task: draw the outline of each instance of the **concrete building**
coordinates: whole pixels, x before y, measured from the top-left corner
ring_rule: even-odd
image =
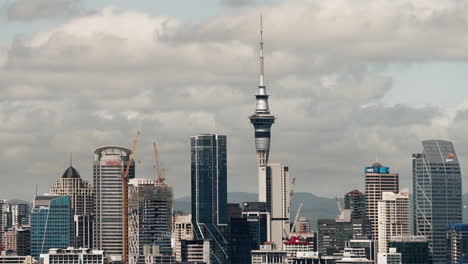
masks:
[[[54,195],[66,196],[70,196],[74,219],[74,237],[73,246],[78,247],[91,248],[93,247],[92,240],[92,225],[94,205],[94,191],[91,185],[87,181],[83,180],[77,170],[70,165],[65,171],[62,176],[54,185],[50,190],[50,193]]]
[[[400,193],[396,194],[392,192],[382,192],[382,200],[378,202],[378,253],[386,253],[390,239],[395,236],[409,236],[411,233],[410,221],[411,217],[410,212],[409,195],[408,190],[404,188]]]
[[[268,102],[269,95],[267,94],[266,87],[264,83],[264,68],[263,45],[264,45],[262,36],[263,34],[263,30],[261,26],[260,33],[260,77],[259,84],[256,96],[256,105],[255,112],[249,117],[250,121],[254,127],[255,146],[257,155],[259,176],[258,177],[258,202],[267,202],[267,167],[269,163],[270,144],[271,134],[271,127],[275,120],[275,116],[270,114]]]
[[[72,245],[73,225],[73,216],[71,206],[71,202],[69,196],[58,196],[46,195],[44,196],[36,196],[34,203],[34,207],[31,214],[31,254],[35,259],[39,259],[40,254],[47,253],[50,248],[66,248]]]
[[[331,256],[336,253],[344,250],[347,241],[354,239],[368,238],[371,231],[370,223],[368,219],[364,218],[356,219],[352,219],[350,209],[343,209],[340,215],[334,219],[318,219],[318,250],[321,255]]]
[[[6,220],[5,207],[6,201],[4,200],[0,200],[0,244],[3,244],[4,242],[4,232],[6,228]]]
[[[388,192],[399,193],[399,175],[396,173],[390,173],[390,167],[383,167],[379,162],[375,162],[369,167],[365,167],[365,180],[366,214],[371,223],[372,229],[372,236],[374,240],[378,240],[378,203],[382,198],[382,192]]]
[[[298,220],[296,224],[295,222],[296,226],[295,231],[301,233],[310,233],[311,230],[310,225],[310,221],[307,217],[303,216],[300,216]]]
[[[432,262],[430,261],[428,244],[426,238],[423,236],[395,236],[397,237],[392,237],[388,245],[389,248],[395,248],[397,252],[402,254],[402,264],[431,264]]]
[[[191,137],[191,174],[192,206],[192,225],[194,229],[194,237],[198,240],[210,240],[211,258],[211,263],[215,264],[220,263],[228,263],[229,254],[228,249],[228,240],[227,236],[228,232],[227,193],[227,151],[226,147],[227,139],[225,135],[205,134]]]
[[[181,253],[182,263],[197,263],[204,264],[202,263],[210,264],[214,262],[212,262],[211,245],[211,240],[181,240]]]
[[[40,263],[43,264],[98,264],[106,264],[110,262],[106,257],[104,251],[100,250],[96,250],[85,248],[77,248],[69,247],[64,249],[60,249],[52,248],[54,249],[49,249],[48,253],[40,255]]]
[[[289,239],[290,225],[290,204],[289,167],[283,167],[281,164],[271,163],[267,167],[267,202],[271,211],[271,241],[275,243],[280,251],[282,249],[283,241]]]
[[[288,252],[283,250],[278,250],[275,245],[272,243],[270,244],[262,245],[259,250],[254,250],[251,252],[252,260],[251,264],[263,264],[282,263],[286,264],[289,263],[288,258]]]
[[[172,234],[172,246],[174,250],[175,259],[180,262],[182,261],[181,242],[183,240],[193,240],[194,238],[191,214],[178,213],[174,215],[174,220]]]
[[[449,257],[446,263],[457,264],[468,263],[468,224],[450,224],[447,229],[447,235],[449,251]]]
[[[376,244],[374,240],[370,239],[353,239],[346,242],[346,248],[350,249],[355,248],[360,249],[364,249],[366,259],[376,261],[377,257],[375,246]]]
[[[448,141],[438,140],[428,140],[422,142],[423,146],[423,153],[413,154],[413,202],[415,235],[424,236],[428,239],[429,248],[434,264],[440,264],[445,262],[449,253],[447,245],[447,227],[449,224],[462,223],[462,182],[459,161],[452,143]]]
[[[156,180],[142,179],[131,179],[129,183],[129,264],[134,264],[139,263],[140,256],[144,256],[145,248],[157,248],[157,250],[152,250],[151,254],[156,256],[159,255],[172,255],[171,239],[172,223],[172,213],[173,195],[172,188],[163,182],[157,184]]]
[[[5,210],[9,215],[10,220],[6,227],[9,228],[19,228],[23,225],[28,225],[29,223],[30,212],[31,212],[29,204],[25,203],[14,202],[5,204]]]
[[[23,228],[19,229],[12,230],[5,232],[4,241],[4,249],[6,253],[10,255],[25,256],[30,255],[30,229],[23,225]]]
[[[117,146],[106,146],[95,149],[95,155],[93,171],[95,206],[93,244],[95,249],[103,250],[110,255],[112,259],[121,259],[123,252],[123,236],[122,193],[122,169],[126,168],[127,164],[130,159],[131,150]],[[135,178],[135,166],[133,161],[129,173],[129,179]]]
[[[394,248],[389,248],[388,251],[390,252],[382,252],[378,253],[378,264],[402,264],[402,257],[401,253],[396,252],[396,249]]]
[[[339,264],[371,264],[376,263],[372,260],[368,260],[366,252],[367,253],[365,248],[345,248],[344,250],[343,257],[341,260],[337,260],[336,263]]]
[[[0,255],[0,263],[5,264],[34,264],[38,262],[36,260],[35,262],[32,256],[23,256],[5,255]]]

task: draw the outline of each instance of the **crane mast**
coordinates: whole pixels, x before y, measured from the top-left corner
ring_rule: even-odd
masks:
[[[128,263],[128,180],[130,169],[134,159],[134,155],[138,141],[140,136],[140,132],[137,133],[133,141],[131,152],[128,159],[126,167],[122,174],[122,204],[123,226],[123,263],[126,264]]]
[[[161,167],[160,165],[158,152],[156,142],[153,142],[154,151],[155,157],[155,163],[157,175],[157,186],[161,186],[164,182],[164,171]]]

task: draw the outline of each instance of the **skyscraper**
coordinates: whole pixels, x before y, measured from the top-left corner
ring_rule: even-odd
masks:
[[[378,201],[382,199],[382,192],[390,192],[399,193],[399,175],[396,173],[390,173],[389,167],[384,167],[378,162],[376,162],[371,165],[371,167],[365,167],[365,184],[366,192],[365,190],[366,202],[366,213],[371,223],[372,229],[372,235],[374,240],[378,240]]]
[[[72,245],[72,236],[73,216],[71,206],[71,201],[69,196],[56,196],[48,195],[46,196],[36,196],[34,203],[34,207],[31,214],[31,232],[30,234],[31,254],[35,259],[39,259],[40,254],[47,253],[50,248],[66,248]]]
[[[397,194],[390,192],[382,192],[382,200],[378,202],[378,253],[388,253],[388,243],[392,237],[399,236],[409,236],[411,232],[410,229],[410,217],[409,194],[407,189]]]
[[[103,146],[95,150],[95,156],[93,172],[95,204],[94,230],[93,240],[94,248],[106,251],[112,258],[117,259],[123,254],[123,226],[122,203],[122,172],[126,167],[130,157],[131,150],[123,147],[115,146]],[[129,179],[135,178],[135,171],[134,162],[131,163],[129,174]]]
[[[351,210],[351,215],[352,219],[358,219],[365,218],[367,217],[366,212],[365,195],[361,192],[358,190],[354,190],[345,194],[344,199],[344,209],[348,209]]]
[[[72,246],[88,248],[92,248],[92,220],[94,197],[93,189],[87,181],[83,180],[77,170],[70,165],[65,171],[62,176],[54,185],[50,190],[51,194],[70,197],[74,218],[74,242]]]
[[[6,227],[6,220],[5,207],[6,201],[4,200],[0,200],[0,245],[3,245],[4,243],[4,234]]]
[[[462,223],[462,189],[461,173],[458,159],[452,143],[448,141],[438,140],[428,140],[422,142],[423,146],[423,153],[413,154],[413,202],[415,235],[420,235],[424,236],[428,239],[429,249],[432,254],[433,263],[445,263],[448,254],[446,230],[449,224]]]
[[[250,121],[254,127],[255,133],[255,144],[259,168],[259,183],[258,188],[259,202],[267,202],[266,193],[267,189],[266,182],[266,166],[268,165],[270,148],[271,128],[272,125],[275,121],[275,116],[271,115],[269,110],[268,99],[269,96],[266,91],[266,87],[264,83],[264,68],[263,45],[263,34],[262,23],[261,21],[260,36],[260,80],[256,97],[256,108],[254,114],[249,117]]]
[[[29,223],[30,208],[29,204],[25,203],[15,202],[10,203],[6,204],[4,210],[9,214],[11,218],[11,223],[9,227],[7,224],[7,228],[14,227],[19,228],[23,225],[28,225]]]
[[[157,185],[156,180],[142,179],[131,179],[129,185],[129,250],[129,264],[140,263],[145,263],[145,248],[156,248],[160,255],[172,255],[171,241],[172,221],[172,211],[173,195],[172,188],[163,182]]]
[[[267,185],[267,203],[271,211],[271,241],[274,242],[279,250],[283,249],[283,240],[288,240],[290,231],[290,197],[289,174],[289,168],[276,163],[270,163],[267,167],[266,179]]]
[[[227,263],[229,254],[228,249],[228,240],[226,237],[228,224],[227,203],[227,168],[226,135],[221,135],[205,134],[191,137],[191,168],[192,212],[192,223],[194,230],[195,239],[210,240],[211,256],[211,263]]]

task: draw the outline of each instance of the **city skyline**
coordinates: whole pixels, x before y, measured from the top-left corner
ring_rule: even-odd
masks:
[[[271,109],[279,118],[274,127],[270,161],[287,164],[292,168],[298,183],[295,191],[306,191],[321,196],[332,197],[354,189],[363,190],[364,182],[360,177],[363,166],[378,160],[401,174],[401,186],[411,186],[410,156],[419,148],[419,142],[434,138],[448,140],[456,143],[462,165],[468,154],[468,142],[462,133],[468,123],[464,98],[468,98],[462,88],[465,50],[452,47],[465,46],[460,37],[466,24],[461,23],[446,32],[433,21],[449,21],[447,17],[458,17],[457,12],[466,8],[452,1],[418,3],[409,0],[393,3],[382,1],[369,7],[373,12],[362,14],[359,10],[367,1],[353,7],[341,1],[255,1],[242,7],[233,7],[230,1],[208,1],[194,9],[192,16],[169,4],[164,8],[156,4],[151,8],[114,1],[80,1],[78,13],[46,14],[42,17],[25,17],[28,13],[13,13],[13,0],[2,6],[10,16],[1,17],[0,62],[0,85],[5,91],[0,107],[5,130],[0,136],[2,164],[8,179],[0,188],[5,198],[31,200],[37,182],[39,192],[46,192],[68,163],[68,153],[74,152],[74,165],[86,181],[92,180],[92,150],[100,145],[117,144],[128,147],[135,130],[142,130],[142,147],[137,150],[138,177],[149,178],[154,175],[151,143],[155,138],[160,144],[162,166],[167,169],[168,182],[176,188],[175,197],[189,195],[189,157],[186,153],[190,136],[201,133],[221,133],[229,136],[228,191],[245,190],[254,194],[257,189],[257,164],[251,158],[254,153],[251,125],[245,119],[253,112],[252,99],[258,81],[258,19],[261,12],[264,18],[266,77]],[[401,35],[397,27],[388,26],[393,22],[415,33],[409,38]],[[418,49],[424,43],[443,32],[445,39]],[[398,8],[406,2],[420,8],[403,12]],[[22,182],[32,183],[21,191],[13,187]],[[416,26],[405,19],[412,15],[421,22]],[[339,29],[348,23],[354,37]],[[361,27],[366,20],[374,31]],[[332,181],[340,181],[343,185],[329,186]],[[384,11],[395,16],[378,17]],[[447,10],[447,16],[437,15],[440,10]],[[292,15],[297,9],[305,16]],[[343,18],[333,22],[333,15]],[[83,24],[93,25],[83,31]],[[89,48],[79,50],[75,44]],[[334,4],[345,8],[333,9]],[[424,7],[433,12],[424,13]],[[347,16],[341,9],[350,11]]]

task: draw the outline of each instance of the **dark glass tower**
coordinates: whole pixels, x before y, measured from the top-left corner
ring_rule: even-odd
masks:
[[[344,199],[344,208],[346,209],[350,209],[351,211],[351,215],[352,219],[357,219],[366,218],[366,212],[365,195],[361,192],[358,190],[354,190],[345,194]]]
[[[211,263],[228,263],[228,240],[226,237],[228,224],[227,203],[227,180],[226,135],[219,135],[205,134],[191,137],[191,167],[192,211],[192,223],[196,239],[206,239],[210,240],[210,248],[212,249],[210,255]]]
[[[432,255],[433,263],[445,263],[448,253],[446,232],[448,224],[458,223],[462,223],[462,210],[461,173],[459,163],[452,143],[448,141],[438,140],[423,141],[423,153],[413,154],[413,202],[415,235],[421,235],[427,238],[429,246],[429,250]]]

